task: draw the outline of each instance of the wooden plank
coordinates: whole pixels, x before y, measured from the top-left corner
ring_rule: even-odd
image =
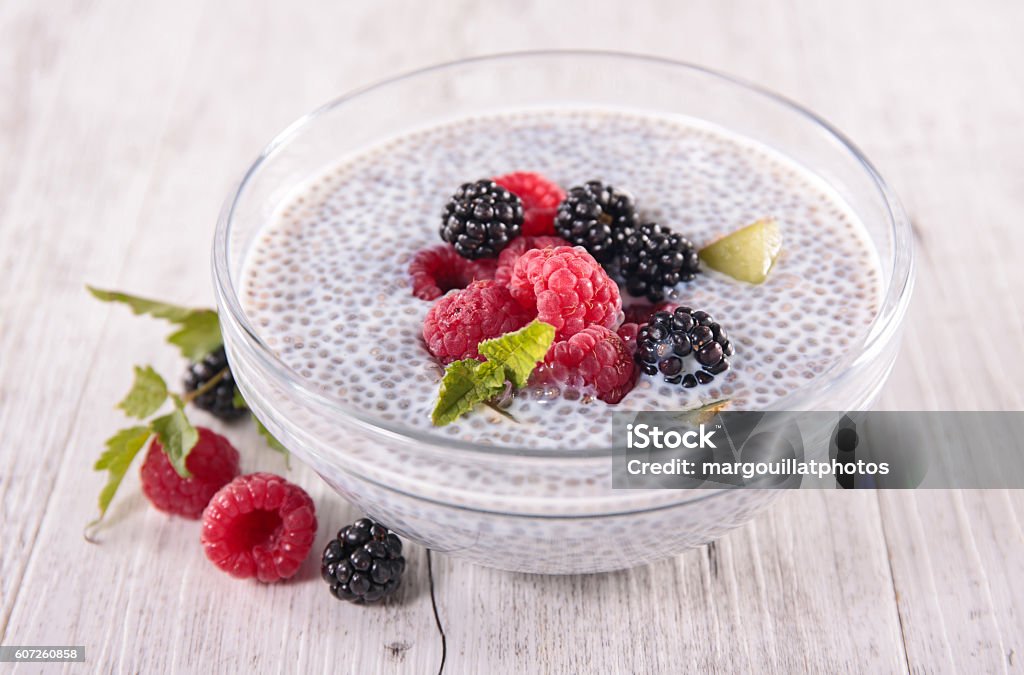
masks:
[[[985,672],[1004,672],[1020,670],[1020,654],[1024,652],[1024,627],[1018,605],[1024,591],[1020,576],[1024,562],[1024,532],[1021,528],[1021,501],[1019,491],[977,491],[880,492],[887,543],[910,666],[916,671]]]
[[[879,537],[880,518],[874,493],[838,494],[809,492],[787,494],[760,518],[711,545],[653,565],[605,575],[554,577],[507,574],[440,557],[434,559],[439,612],[448,640],[448,662],[455,672],[472,672],[475,664],[488,663],[490,672],[528,672],[542,665],[543,672],[755,672],[895,672],[905,668],[904,653],[884,542]]]
[[[122,489],[127,497],[115,504],[101,547],[80,540],[81,526],[92,517],[102,478],[89,470],[105,437],[123,421],[111,408],[129,384],[131,363],[152,361],[165,374],[174,375],[182,366],[169,348],[159,348],[163,327],[88,300],[80,285],[88,281],[193,303],[209,303],[208,252],[214,221],[229,188],[258,147],[295,116],[336,92],[337,67],[353,62],[313,54],[316,45],[296,50],[292,62],[265,47],[289,21],[308,19],[284,7],[254,12],[246,2],[202,15],[198,5],[166,7],[167,18],[143,7],[128,13],[99,9],[98,28],[82,46],[57,105],[64,113],[48,131],[50,141],[81,149],[88,165],[78,174],[62,166],[39,177],[58,191],[66,181],[74,192],[61,196],[61,208],[78,209],[77,217],[48,220],[54,206],[32,201],[9,215],[37,223],[25,235],[40,258],[61,259],[58,281],[38,264],[25,266],[36,286],[18,296],[12,320],[30,320],[33,331],[8,334],[23,339],[28,362],[8,361],[3,383],[12,389],[34,387],[41,395],[28,399],[31,409],[4,407],[5,447],[39,446],[38,428],[18,427],[18,419],[53,419],[54,441],[39,449],[34,464],[20,454],[4,500],[25,509],[9,517],[30,530],[21,547],[4,547],[4,560],[27,567],[9,576],[12,607],[3,642],[85,644],[95,669],[205,671],[211,663],[231,672],[252,663],[274,663],[288,650],[299,668],[323,672],[342,662],[361,669],[420,672],[422,663],[440,663],[440,642],[434,622],[423,551],[411,550],[405,600],[394,608],[368,612],[332,600],[319,578],[315,554],[295,582],[267,588],[241,584],[213,570],[197,545],[198,524],[171,520],[145,507],[133,472]],[[131,115],[152,125],[144,130],[113,122],[125,135],[113,141],[98,132],[91,143],[59,133],[84,111],[104,112],[110,100],[132,99]],[[355,515],[308,470],[301,467],[288,475],[311,490],[321,509],[320,547],[333,529]],[[251,431],[232,431],[248,469],[282,470],[280,462]],[[78,573],[61,576],[59,597],[55,592],[51,550],[74,558]],[[220,40],[226,22],[238,32],[229,51]],[[324,60],[314,72],[294,77],[313,56]],[[49,303],[60,295],[53,314],[37,312],[43,298]],[[47,335],[37,354],[29,353],[27,340]],[[91,353],[78,374],[69,364]],[[347,36],[322,34],[345,45]],[[238,110],[251,116],[238,125]],[[36,501],[53,490],[48,504]],[[141,152],[139,137],[151,152]]]
[[[166,118],[167,105],[159,105],[161,88],[172,87],[181,76],[160,31],[193,24],[197,16],[186,7],[151,16],[162,26],[125,26],[133,15],[98,6],[31,8],[27,5],[4,7],[15,15],[2,25],[9,30],[16,69],[2,71],[5,89],[38,109],[19,110],[16,103],[5,108],[4,145],[15,152],[5,167],[0,229],[4,282],[0,287],[0,423],[5,451],[0,456],[0,490],[5,540],[0,552],[0,635],[12,610],[65,447],[95,357],[105,313],[83,301],[82,280],[120,265],[130,241],[119,234],[137,219],[141,193],[158,146],[156,138]],[[147,44],[154,48],[136,57],[134,76],[120,78],[112,60],[124,56],[111,47],[120,35],[123,53],[138,53]],[[152,102],[147,108],[108,105],[122,97]],[[166,71],[167,80],[155,83],[148,70]]]

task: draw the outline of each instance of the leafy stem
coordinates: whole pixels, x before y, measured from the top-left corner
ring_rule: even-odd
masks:
[[[230,367],[226,366],[218,372],[201,386],[191,392],[186,393],[182,398],[182,402],[187,405],[199,397],[207,393],[217,386],[230,371]]]

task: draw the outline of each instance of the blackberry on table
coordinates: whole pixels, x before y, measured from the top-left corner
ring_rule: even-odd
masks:
[[[474,182],[461,185],[444,208],[440,233],[442,239],[453,245],[458,254],[468,259],[493,258],[513,239],[520,234],[524,216],[523,206],[519,197],[490,180],[481,180]]]
[[[574,245],[582,246],[599,262],[608,263],[615,257],[621,244],[632,231],[636,223],[636,209],[631,195],[599,181],[589,181],[583,185],[571,188],[559,207],[554,224],[556,233]]]
[[[391,595],[399,588],[406,561],[402,555],[402,542],[396,535],[383,526],[368,518],[363,518],[341,529],[335,538],[328,543],[323,553],[321,571],[322,577],[330,586],[331,593],[337,598],[359,604],[369,604],[377,602]]]
[[[708,313],[683,306],[676,308],[673,312],[661,311],[655,313],[648,324],[638,331],[635,358],[643,374],[654,376],[660,373],[666,382],[689,388],[710,383],[715,375],[725,372],[730,366],[729,358],[736,352],[726,332]],[[700,367],[693,372],[687,372],[685,360],[691,356]]]
[[[625,280],[627,290],[632,296],[646,297],[652,302],[659,302],[664,299],[666,290],[680,283],[692,280],[700,270],[697,249],[690,240],[656,223],[645,223],[636,227],[621,243],[619,252],[620,272]]]
[[[199,361],[190,364],[184,379],[185,392],[191,393],[203,387],[214,377],[223,370],[227,370],[217,384],[192,400],[193,405],[225,421],[235,420],[247,414],[247,409],[235,407],[235,385],[223,345]]]

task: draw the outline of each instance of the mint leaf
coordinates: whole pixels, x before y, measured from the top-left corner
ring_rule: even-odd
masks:
[[[476,405],[497,395],[504,390],[506,377],[503,369],[499,364],[488,362],[482,363],[474,359],[465,359],[449,364],[446,370],[440,386],[439,398],[431,417],[433,424],[437,426],[447,425],[462,415],[472,410]]]
[[[555,328],[549,324],[536,320],[521,329],[480,343],[478,347],[479,353],[487,358],[489,363],[493,363],[503,369],[507,378],[517,388],[524,387],[538,362],[543,360],[555,338]]]
[[[150,427],[157,436],[171,464],[182,478],[190,478],[191,474],[188,470],[186,464],[188,455],[198,441],[199,436],[198,432],[185,415],[182,400],[174,396],[175,409],[169,414],[153,419],[150,423]]]
[[[128,416],[143,419],[155,413],[164,403],[169,395],[165,380],[149,365],[144,367],[134,366],[135,378],[131,390],[118,405]]]
[[[218,316],[214,310],[196,310],[178,324],[182,327],[167,338],[168,342],[178,346],[183,356],[191,361],[197,361],[219,348],[223,343]]]
[[[284,456],[286,466],[290,471],[290,452],[281,442],[277,440],[256,416],[252,415],[253,420],[256,426],[257,431],[264,439],[269,447],[273,450],[280,453]]]
[[[135,315],[148,315],[175,323],[181,323],[197,311],[202,311],[170,304],[114,291],[109,291],[86,286],[87,290],[96,298],[105,302],[117,302],[128,305]]]
[[[188,308],[115,291],[104,290],[86,286],[87,290],[97,299],[107,302],[117,302],[127,305],[135,315],[146,315],[166,320],[181,327],[168,337],[168,342],[177,346],[184,357],[192,361],[197,361],[219,348],[223,344],[218,317],[214,309]]]
[[[517,388],[525,387],[538,362],[542,361],[555,338],[555,329],[551,325],[535,320],[520,330],[480,343],[477,350],[488,359],[482,363],[474,359],[466,359],[449,364],[441,383],[438,400],[431,417],[435,426],[444,426],[471,410],[478,404],[488,401],[504,391],[506,381],[510,381]]]
[[[100,516],[90,526],[100,521],[104,516],[127,471],[138,453],[152,434],[150,428],[143,426],[137,426],[120,430],[106,441],[106,449],[94,465],[95,471],[107,471],[109,475],[107,483],[100,493],[99,500]]]

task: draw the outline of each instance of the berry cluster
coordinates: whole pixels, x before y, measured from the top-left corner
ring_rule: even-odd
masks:
[[[373,604],[391,595],[399,588],[406,563],[402,553],[402,543],[398,537],[383,526],[367,518],[363,518],[341,529],[335,538],[329,541],[322,555],[321,574],[325,582],[329,584],[331,593],[340,600],[345,600],[358,604]]]
[[[706,311],[695,311],[688,307],[678,307],[673,312],[661,311],[655,313],[647,325],[639,329],[637,336],[635,359],[642,372],[647,375],[662,374],[666,382],[689,388],[712,382],[715,375],[725,372],[730,366],[728,358],[734,354],[734,348],[727,336],[726,332]],[[693,372],[687,372],[685,361],[691,355],[700,368]]]
[[[267,583],[289,578],[295,574],[309,553],[317,528],[314,503],[304,490],[281,477],[267,473],[240,475],[239,454],[227,438],[204,427],[197,427],[199,439],[187,456],[186,467],[191,475],[185,479],[175,470],[159,440],[154,436],[140,471],[142,490],[153,506],[164,512],[193,519],[202,518],[201,542],[207,557],[219,568],[238,578],[255,578]]]
[[[691,281],[700,270],[696,248],[689,240],[656,223],[638,223],[635,204],[631,196],[599,181],[590,181],[581,186],[572,188],[560,206],[555,221],[555,231],[573,244],[584,246],[599,261],[609,266],[617,260],[619,264],[618,270],[630,294],[657,302],[664,299],[666,290],[682,282]]]
[[[524,218],[524,210],[520,198],[505,188],[490,180],[480,180],[474,183],[465,183],[459,188],[444,208],[440,233],[443,240],[453,245],[458,254],[468,259],[493,258],[514,238],[519,236]]]
[[[696,248],[689,239],[658,223],[640,221],[632,195],[596,179],[565,191],[537,173],[518,172],[461,185],[445,207],[440,235],[450,246],[427,249],[415,255],[409,268],[415,296],[436,301],[424,320],[423,337],[429,352],[444,364],[465,359],[485,360],[476,348],[482,341],[499,337],[537,320],[555,327],[555,341],[529,380],[536,384],[558,384],[587,391],[609,403],[616,403],[633,388],[638,373],[663,376],[668,382],[690,387],[708,383],[725,370],[734,351],[722,328],[705,313],[665,303],[667,290],[694,279],[701,266]],[[628,293],[653,303],[632,305],[623,316],[619,286],[611,277],[616,274]],[[686,359],[696,362],[696,368],[686,369]]]
[[[699,260],[696,248],[691,241],[655,223],[644,223],[626,236],[619,246],[619,261],[621,274],[625,278],[627,290],[632,296],[645,297],[652,302],[664,300],[666,288],[671,288],[682,282],[691,281],[699,271]]]
[[[632,231],[636,224],[636,214],[633,200],[630,195],[598,181],[590,181],[581,186],[573,187],[559,207],[555,222],[555,230],[557,234],[575,245],[584,246],[600,263],[610,262],[618,252],[620,244]]]

